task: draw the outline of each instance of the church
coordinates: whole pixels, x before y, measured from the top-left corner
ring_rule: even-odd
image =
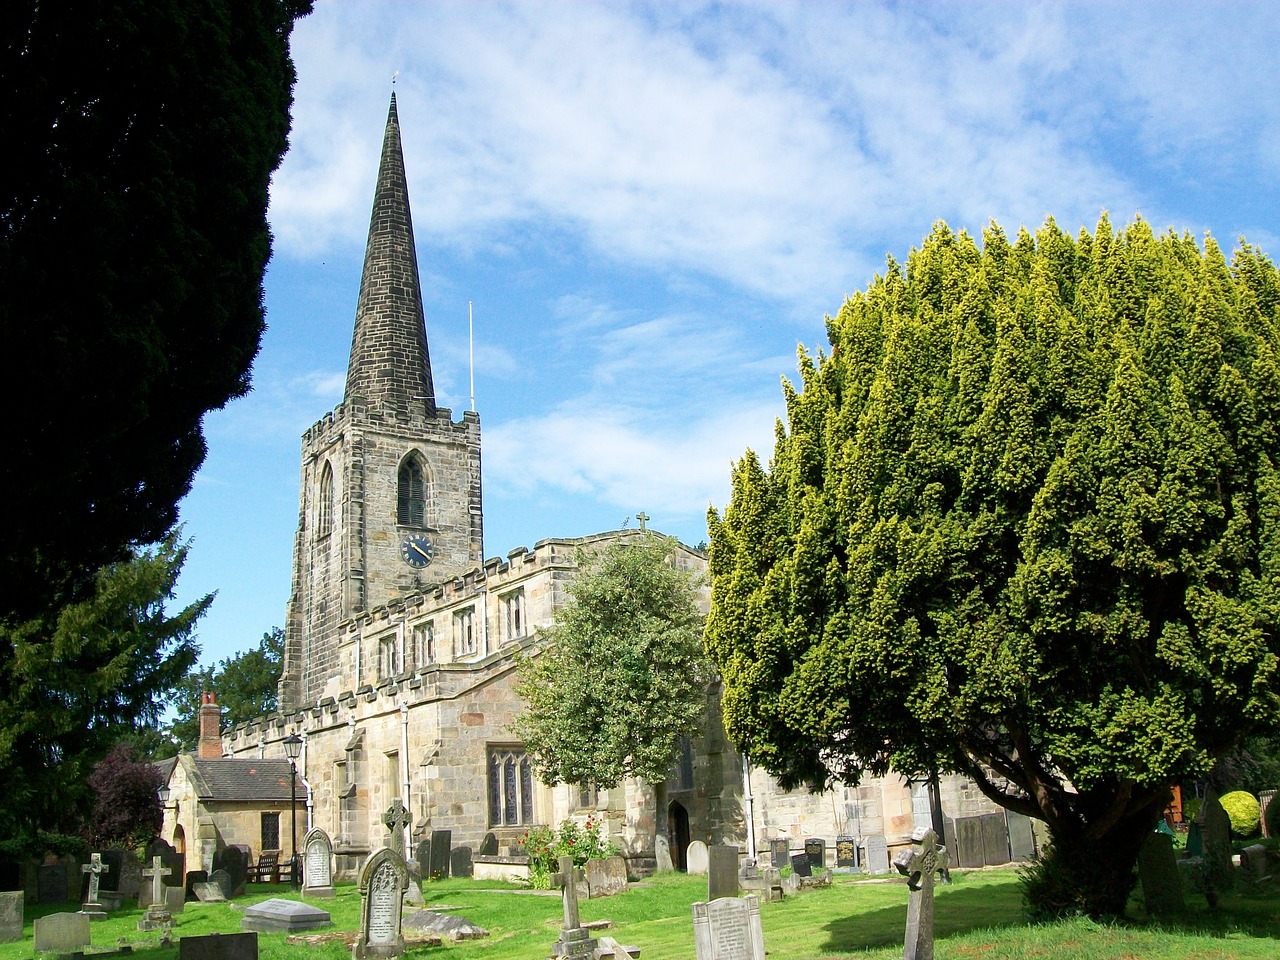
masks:
[[[393,93],[385,130],[343,400],[302,435],[299,509],[277,715],[222,733],[222,758],[202,761],[205,766],[250,761],[280,762],[286,737],[300,736],[298,834],[319,826],[333,837],[338,876],[353,876],[369,854],[387,842],[383,814],[398,797],[410,813],[405,850],[435,829],[450,829],[454,846],[478,851],[491,833],[501,854],[515,850],[526,827],[590,813],[604,822],[637,875],[653,870],[664,852],[654,848],[654,791],[645,783],[598,791],[590,784],[544,786],[510,727],[523,706],[514,692],[517,654],[532,652],[539,628],[549,627],[577,572],[577,558],[639,531],[610,531],[587,537],[543,540],[500,557],[484,558],[480,417],[436,406],[396,104]],[[724,735],[712,686],[703,736],[684,745],[667,786],[667,845],[678,868],[690,840],[734,844],[747,851],[779,836],[800,845],[806,837],[884,836],[891,847],[908,842],[922,815],[923,786],[892,777],[818,795],[783,791],[762,771],[752,769]],[[959,779],[943,781],[943,805],[950,817],[992,816],[997,810]],[[672,561],[695,575],[706,570],[705,556],[681,546]],[[288,856],[287,837],[267,836],[265,826],[258,850],[273,842]]]

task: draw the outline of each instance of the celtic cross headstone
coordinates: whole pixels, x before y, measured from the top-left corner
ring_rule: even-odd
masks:
[[[935,832],[930,828],[924,834],[919,847],[903,851],[894,858],[894,866],[908,878],[909,900],[903,960],[933,960],[933,926],[935,873],[948,869],[950,857],[945,848],[938,846]]]

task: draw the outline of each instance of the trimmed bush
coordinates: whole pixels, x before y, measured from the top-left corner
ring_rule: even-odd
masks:
[[[1232,831],[1241,836],[1250,836],[1258,830],[1260,816],[1260,804],[1253,795],[1245,791],[1233,791],[1222,796],[1219,801],[1229,817]]]

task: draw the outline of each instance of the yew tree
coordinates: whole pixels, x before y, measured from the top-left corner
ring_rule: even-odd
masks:
[[[993,224],[978,243],[939,224],[903,267],[894,261],[826,323],[832,351],[799,356],[800,388],[784,383],[787,414],[767,469],[750,450],[734,467],[732,496],[723,516],[710,512],[712,605],[705,641],[722,674],[724,719],[730,737],[787,786],[855,781],[864,774],[962,772],[997,804],[1046,822],[1053,844],[1027,885],[1030,904],[1039,912],[1123,913],[1138,849],[1170,799],[1170,784],[1207,773],[1218,755],[1280,721],[1280,474],[1280,277],[1267,256],[1243,244],[1229,264],[1212,239],[1154,233],[1141,219],[1116,233],[1104,217],[1094,233],[1065,234],[1052,221],[1012,242]]]

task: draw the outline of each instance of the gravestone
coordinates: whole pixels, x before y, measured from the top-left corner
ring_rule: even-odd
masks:
[[[479,848],[478,855],[483,856],[498,856],[498,841],[496,835],[492,831],[485,834]]]
[[[736,898],[739,892],[738,881],[738,847],[730,845],[713,845],[708,848],[708,901],[726,898]]]
[[[182,936],[179,941],[178,960],[258,960],[258,935],[255,931],[236,934],[223,934],[215,933],[203,936]]]
[[[464,845],[452,849],[450,856],[450,872],[453,877],[471,877],[473,873],[472,856],[471,848]]]
[[[855,870],[859,868],[858,853],[858,846],[856,838],[848,836],[841,836],[836,838],[836,866],[839,868]]]
[[[758,897],[749,895],[741,898],[720,899],[692,904],[692,908],[696,956],[697,960],[766,960]]]
[[[575,868],[571,856],[561,856],[558,861],[558,871],[551,876],[552,885],[561,890],[564,924],[552,949],[553,956],[583,960],[594,956],[596,941],[581,927],[578,902],[578,883],[582,879],[580,870]]]
[[[785,838],[774,838],[769,841],[771,862],[774,867],[779,869],[789,864],[789,841]]]
[[[230,894],[233,888],[233,882],[230,874],[226,870],[216,869],[210,874],[210,883],[218,887],[224,900],[230,899]]]
[[[1232,857],[1230,839],[1230,820],[1219,800],[1217,791],[1209,785],[1200,811],[1205,857],[1214,862],[1219,876],[1228,877],[1232,875]]]
[[[690,842],[686,852],[686,871],[692,875],[706,875],[709,867],[708,850],[706,843],[700,840]]]
[[[796,877],[808,877],[812,875],[811,863],[807,854],[803,853],[790,855],[791,874]]]
[[[909,897],[903,960],[932,960],[934,953],[933,921],[935,872],[946,871],[949,865],[949,856],[945,848],[937,845],[934,830],[927,829],[919,847],[902,851],[894,858],[894,865],[900,873],[908,877]]]
[[[821,871],[825,869],[826,851],[825,839],[819,838],[810,838],[805,841],[804,850],[809,859],[811,870]]]
[[[403,806],[401,798],[394,797],[387,811],[383,814],[382,821],[389,832],[387,846],[403,859],[406,855],[405,840],[405,830],[411,823],[411,817],[408,811]]]
[[[162,887],[165,897],[166,910],[172,915],[184,912],[186,900],[186,887]]]
[[[866,841],[867,851],[867,872],[877,876],[890,872],[887,841],[883,835],[873,835],[868,837]]]
[[[133,850],[125,850],[122,856],[117,890],[122,903],[127,900],[136,900],[142,886],[142,879],[141,872],[143,865]]]
[[[625,893],[627,889],[627,870],[625,858],[618,856],[588,860],[585,866],[585,873],[590,898],[598,898]]]
[[[225,892],[219,883],[210,881],[194,884],[193,891],[198,901],[206,903],[215,902],[226,902]]]
[[[313,929],[325,928],[333,925],[330,914],[316,906],[299,901],[273,898],[246,908],[240,925],[242,931],[259,933],[263,932],[274,933],[280,932],[291,933]]]
[[[157,855],[161,857],[166,868],[171,871],[164,879],[163,886],[181,886],[185,888],[184,870],[185,866],[185,857],[166,841],[161,838],[155,838],[146,847],[144,853],[144,865],[149,866]]]
[[[668,871],[674,869],[674,864],[671,858],[669,840],[664,836],[660,835],[655,838],[655,859],[657,871]]]
[[[358,887],[361,897],[361,915],[359,932],[353,947],[353,959],[358,960],[368,957],[386,958],[400,956],[406,950],[401,928],[402,906],[409,881],[407,865],[402,856],[393,849],[383,848],[369,857],[360,873]]]
[[[108,911],[119,910],[122,904],[121,884],[125,861],[133,855],[119,848],[90,851],[90,863],[81,866],[82,876],[80,898],[83,903],[89,901],[92,871],[84,868],[92,866],[94,854],[97,854],[101,868],[97,876],[98,884],[97,893],[94,902]]]
[[[87,887],[80,912],[90,917],[91,921],[106,919],[108,912],[99,899],[102,874],[110,870],[110,865],[103,862],[101,853],[93,852],[90,856],[90,862],[82,865],[81,870],[86,877]]]
[[[431,843],[429,837],[419,841],[415,849],[415,862],[417,866],[418,876],[421,879],[429,879],[429,871],[431,852]]]
[[[1266,879],[1270,871],[1268,856],[1268,848],[1261,844],[1255,844],[1244,848],[1240,853],[1242,878],[1248,882],[1253,883]]]
[[[195,883],[208,883],[208,875],[206,871],[202,870],[187,871],[185,880],[186,900],[193,901],[198,899],[194,891]]]
[[[1008,827],[1008,834],[1011,860],[1020,862],[1033,860],[1037,854],[1032,820],[1023,814],[1007,811],[1006,816]]]
[[[334,896],[332,861],[332,842],[326,831],[320,828],[315,828],[307,833],[303,843],[303,876],[302,893],[304,898],[330,898]]]
[[[165,892],[164,879],[172,874],[170,869],[165,867],[163,857],[157,854],[152,857],[151,867],[143,870],[143,878],[150,881],[149,888],[149,902],[143,917],[137,921],[138,929],[142,931],[161,930],[172,924],[172,918],[167,908],[167,896]]]
[[[430,842],[430,857],[426,867],[426,878],[432,880],[446,879],[449,875],[451,851],[451,830],[432,830]]]
[[[1180,914],[1185,911],[1185,904],[1172,836],[1154,831],[1147,837],[1139,851],[1138,870],[1144,899],[1148,913],[1154,916],[1167,916]]]
[[[40,904],[61,903],[68,899],[68,875],[65,863],[41,864],[37,869],[37,897],[36,902]]]
[[[82,951],[90,945],[90,920],[88,916],[80,913],[62,912],[34,919],[34,949],[36,953],[49,952],[59,954],[69,954]]]
[[[249,860],[248,852],[240,846],[227,846],[217,852],[214,857],[214,872],[223,871],[229,876],[229,883],[224,889],[228,900],[245,894]]]
[[[24,918],[25,892],[21,890],[0,892],[0,943],[14,942],[22,939]]]
[[[428,910],[419,910],[406,916],[403,921],[403,927],[410,930],[436,934],[442,937],[446,937],[455,942],[484,938],[489,936],[489,931],[462,917]]]

